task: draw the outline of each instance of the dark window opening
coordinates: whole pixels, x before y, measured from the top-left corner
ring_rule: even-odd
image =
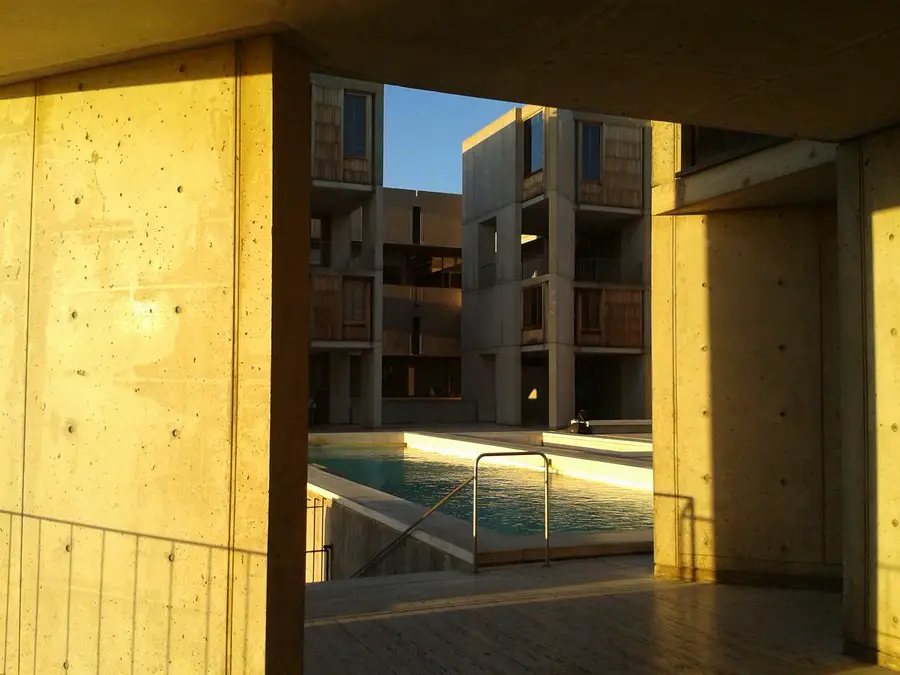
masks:
[[[389,285],[403,285],[403,273],[401,267],[394,265],[390,266],[386,265],[383,271],[383,283]]]
[[[544,131],[543,126],[543,113],[539,112],[524,122],[524,130],[525,164],[525,175],[527,176],[543,170]]]
[[[310,265],[316,266],[326,267],[330,265],[331,258],[330,223],[328,219],[318,218],[311,218],[310,225]]]
[[[537,330],[543,328],[543,285],[529,287],[523,290],[523,303],[522,330]]]
[[[597,182],[601,180],[603,172],[603,129],[601,124],[595,124],[581,123],[582,132],[581,147],[581,180]]]
[[[789,139],[767,135],[691,125],[683,125],[682,130],[682,171],[688,171],[692,169],[706,168],[742,157],[778,144]]]
[[[421,213],[421,207],[415,205],[412,210],[412,244],[421,244],[421,226],[422,222]]]
[[[421,317],[413,317],[412,321],[411,340],[411,354],[416,355],[421,355]]]
[[[343,102],[343,153],[345,157],[367,158],[367,112],[369,95],[345,92]]]

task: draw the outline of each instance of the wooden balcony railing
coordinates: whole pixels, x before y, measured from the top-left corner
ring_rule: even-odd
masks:
[[[598,289],[579,288],[575,290],[576,296],[576,344],[580,346],[618,348],[643,348],[643,307],[644,295],[643,290],[606,288]]]

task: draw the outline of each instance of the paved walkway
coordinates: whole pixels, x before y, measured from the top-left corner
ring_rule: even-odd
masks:
[[[306,637],[307,675],[394,675],[539,673],[543,675],[680,673],[770,675],[856,675],[886,673],[882,669],[865,666],[841,656],[840,595],[826,592],[777,590],[654,581],[648,555],[553,564],[550,568],[522,566],[489,570],[476,575],[461,573],[433,573],[310,585],[308,589]]]

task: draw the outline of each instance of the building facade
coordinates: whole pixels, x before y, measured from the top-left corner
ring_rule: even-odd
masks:
[[[479,421],[562,427],[581,409],[592,419],[643,419],[649,417],[649,177],[650,127],[642,121],[528,105],[513,110],[464,142],[463,149],[463,370],[464,398],[476,403]]]
[[[473,418],[460,403],[461,195],[383,188],[383,86],[314,74],[311,78],[312,176],[310,235],[310,416],[313,425],[356,425],[368,427],[424,421],[461,421]]]
[[[473,421],[475,408],[461,403],[461,314],[462,300],[461,195],[385,188],[384,192],[383,293],[382,375],[383,419],[388,423]]]
[[[383,216],[383,85],[315,75],[311,77],[311,114],[312,132],[310,232],[310,335],[309,380],[311,424],[355,424],[378,427],[381,423],[382,220]]]

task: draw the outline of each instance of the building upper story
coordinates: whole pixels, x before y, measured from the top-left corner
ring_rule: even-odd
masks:
[[[649,345],[647,289],[649,285],[650,126],[645,121],[536,106],[517,107],[463,142],[463,249],[465,264],[463,289],[466,296],[467,348],[486,349],[502,346],[567,343],[581,348],[642,351]]]
[[[310,307],[311,337],[313,343],[356,346],[368,346],[380,339],[378,309],[380,305],[379,272],[382,266],[382,240],[383,124],[383,85],[313,74],[311,78],[311,200],[310,229],[311,298]]]
[[[462,304],[461,195],[385,188],[383,192],[384,210],[383,273],[383,355],[390,356],[460,357],[460,316]]]

